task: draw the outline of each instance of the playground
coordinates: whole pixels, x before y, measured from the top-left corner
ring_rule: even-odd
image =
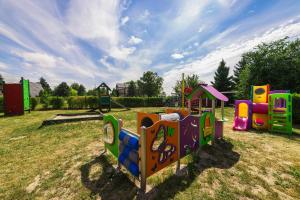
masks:
[[[47,126],[40,128],[41,122],[62,111],[55,110],[53,111],[33,111],[29,114],[12,117],[0,117],[0,126],[3,127],[0,132],[0,159],[1,163],[0,170],[0,199],[31,199],[36,198],[49,199],[53,198],[66,199],[122,199],[133,199],[138,197],[139,185],[134,184],[127,170],[116,171],[117,160],[110,154],[100,156],[104,149],[103,138],[103,121],[80,122]],[[193,199],[197,198],[208,199],[299,199],[300,195],[300,151],[299,147],[300,139],[300,127],[293,127],[293,134],[289,136],[285,134],[270,133],[263,130],[233,131],[232,127],[234,120],[234,108],[225,108],[225,118],[229,120],[224,124],[224,139],[211,146],[204,147],[198,154],[191,154],[181,159],[181,170],[176,175],[176,162],[158,172],[148,178],[146,198],[155,199]],[[123,109],[113,109],[109,114],[122,119],[124,127],[135,132],[137,128],[136,112],[163,112],[166,108],[135,108],[129,111],[118,112]],[[221,118],[221,109],[216,108],[216,117]],[[78,113],[78,111],[66,111],[66,113]]]

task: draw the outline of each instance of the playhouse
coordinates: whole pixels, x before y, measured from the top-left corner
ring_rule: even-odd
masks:
[[[276,90],[270,91],[270,85],[265,85],[261,86],[251,86],[251,100],[235,100],[235,115],[233,129],[243,131],[252,128],[260,130],[267,130],[276,132],[280,132],[288,134],[292,134],[292,97],[288,90]]]
[[[30,111],[30,93],[29,80],[26,80],[22,78],[21,79],[20,83],[6,83],[3,85],[4,105],[4,111],[5,115],[23,115],[25,111]]]
[[[211,86],[204,84],[200,84],[186,95],[188,104],[188,108],[171,109],[166,109],[165,113],[147,113],[137,112],[137,131],[133,132],[123,127],[123,123],[121,119],[117,119],[111,115],[104,115],[104,137],[105,149],[117,158],[119,167],[125,167],[134,178],[140,181],[140,188],[145,191],[147,178],[164,168],[177,161],[177,170],[180,169],[180,159],[206,145],[210,142],[213,144],[215,139],[220,139],[223,135],[224,109],[224,101],[228,101],[228,98]],[[212,102],[212,108],[203,108],[200,102],[198,113],[191,113],[191,101],[195,99],[203,99],[208,97]],[[221,100],[222,110],[222,119],[216,119],[215,114],[215,101]]]

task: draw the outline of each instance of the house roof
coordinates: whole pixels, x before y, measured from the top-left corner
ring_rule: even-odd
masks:
[[[212,86],[211,85],[203,84],[199,84],[197,88],[193,89],[193,91],[186,97],[189,99],[194,99],[198,98],[204,94],[208,94],[208,96],[211,96],[221,101],[223,101],[227,102],[228,100],[228,98]]]

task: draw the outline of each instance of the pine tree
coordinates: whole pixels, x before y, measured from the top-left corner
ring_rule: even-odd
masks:
[[[52,91],[50,85],[48,84],[46,80],[42,77],[40,79],[40,83],[44,91],[46,91],[49,95]]]
[[[233,69],[234,74],[232,79],[235,86],[236,88],[239,84],[239,79],[240,73],[244,70],[247,63],[246,60],[245,56],[243,55],[240,61],[235,65],[234,70]]]
[[[215,71],[214,82],[211,82],[216,89],[222,92],[223,91],[230,91],[232,88],[232,76],[229,76],[229,70],[230,68],[226,66],[226,64],[223,58],[219,65],[216,72]]]

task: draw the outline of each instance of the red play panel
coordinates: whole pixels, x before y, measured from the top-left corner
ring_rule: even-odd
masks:
[[[24,114],[23,103],[22,91],[22,87],[21,84],[4,84],[4,107],[4,113],[7,115],[19,115]]]

